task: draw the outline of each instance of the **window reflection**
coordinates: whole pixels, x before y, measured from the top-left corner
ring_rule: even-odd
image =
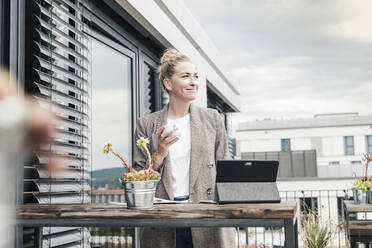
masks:
[[[118,51],[99,41],[92,39],[91,57],[92,87],[92,167],[93,170],[122,166],[120,160],[111,155],[103,154],[102,149],[104,145],[107,141],[112,141],[115,150],[125,157],[132,164],[131,152],[132,146],[131,126],[132,116],[131,105],[132,107],[131,92],[131,59]]]

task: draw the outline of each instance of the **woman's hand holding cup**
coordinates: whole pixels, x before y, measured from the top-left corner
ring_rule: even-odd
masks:
[[[169,147],[180,139],[176,136],[173,131],[168,128],[164,125],[157,130],[158,140],[158,148],[153,157],[154,163],[153,167],[155,170],[159,170],[159,169],[162,164],[165,157],[167,156]]]

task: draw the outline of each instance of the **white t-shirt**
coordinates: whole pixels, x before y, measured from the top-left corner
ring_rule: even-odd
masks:
[[[191,133],[190,118],[190,114],[188,114],[182,118],[174,119],[167,118],[167,125],[170,125],[172,127],[176,126],[178,128],[180,135],[179,140],[173,144],[169,148],[169,152],[171,168],[172,180],[172,185],[173,193],[174,197],[181,197],[189,195],[189,173],[190,163],[191,141]]]

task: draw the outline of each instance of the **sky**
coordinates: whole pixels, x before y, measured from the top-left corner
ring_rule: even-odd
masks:
[[[302,118],[310,118],[315,114],[350,112],[357,112],[361,115],[372,114],[372,14],[372,1],[366,0],[354,1],[332,0],[325,1],[305,0],[298,1],[274,0],[184,0],[187,7],[214,43],[221,54],[225,59],[225,63],[232,74],[236,85],[241,91],[241,113],[233,114],[233,123],[271,118],[279,119]]]

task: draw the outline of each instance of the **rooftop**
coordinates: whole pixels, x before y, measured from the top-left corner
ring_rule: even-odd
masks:
[[[249,131],[267,130],[284,129],[312,128],[331,127],[358,126],[372,125],[372,115],[363,116],[359,116],[358,113],[338,113],[334,114],[322,114],[316,115],[312,118],[290,119],[286,120],[266,119],[258,121],[240,123],[236,132]]]

